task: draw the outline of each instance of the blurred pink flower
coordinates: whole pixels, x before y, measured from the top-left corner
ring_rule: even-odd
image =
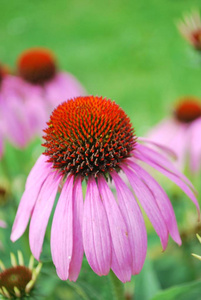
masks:
[[[145,145],[139,144],[134,133],[130,120],[123,110],[114,102],[101,97],[88,96],[75,98],[61,104],[53,112],[44,135],[46,151],[38,160],[28,176],[24,193],[20,202],[14,223],[11,236],[12,241],[16,241],[24,232],[31,217],[29,233],[30,247],[35,258],[39,260],[42,248],[45,232],[58,189],[61,193],[54,214],[51,232],[51,247],[52,257],[59,277],[63,280],[67,279],[75,281],[79,274],[84,252],[89,263],[94,272],[100,276],[107,275],[111,268],[118,278],[123,282],[129,281],[132,275],[140,272],[145,260],[147,248],[147,234],[141,210],[138,204],[137,198],[146,213],[161,241],[164,251],[167,246],[169,233],[175,242],[180,245],[181,241],[173,208],[167,194],[152,176],[139,165],[141,161],[162,173],[178,185],[188,196],[196,206],[199,214],[199,205],[192,191],[193,187],[189,181],[182,173],[178,172],[166,156],[161,154]],[[134,195],[120,176],[119,170],[125,173],[133,190]],[[109,180],[114,181],[117,196],[116,200],[109,186]],[[85,182],[87,187],[84,202],[82,186]]]
[[[48,116],[52,111],[54,107],[58,105],[62,102],[74,97],[78,96],[82,96],[86,94],[86,92],[84,88],[74,76],[69,73],[59,71],[57,65],[56,59],[51,51],[47,49],[38,47],[39,48],[31,48],[23,52],[19,57],[17,63],[17,71],[19,76],[28,84],[36,89],[37,88],[40,90],[42,99],[46,104],[48,108]]]
[[[191,172],[198,172],[201,166],[201,101],[194,97],[185,97],[180,100],[175,109],[173,113],[169,118],[165,119],[157,125],[150,130],[147,135],[152,141],[157,142],[163,145],[167,146],[175,152],[177,156],[176,165],[183,170],[188,160],[189,160]]]
[[[6,228],[7,226],[6,222],[5,222],[2,220],[0,220],[0,227],[2,228]]]
[[[19,148],[23,148],[41,131],[41,127],[44,126],[47,115],[45,108],[41,100],[40,96],[37,90],[30,89],[28,85],[24,84],[21,79],[17,77],[12,75],[7,74],[2,76],[0,82],[0,158],[3,154],[3,143],[4,139],[8,139],[15,147]]]
[[[198,11],[193,11],[192,14],[185,16],[184,17],[184,21],[182,21],[178,22],[178,28],[180,32],[184,37],[195,49],[200,50],[201,50],[201,20],[200,15]]]

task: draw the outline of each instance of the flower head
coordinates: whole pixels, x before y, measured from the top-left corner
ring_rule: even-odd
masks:
[[[201,117],[201,103],[198,98],[192,97],[188,97],[180,100],[176,107],[174,112],[176,120],[180,121],[182,123],[190,123]]]
[[[27,84],[34,89],[41,91],[41,95],[42,101],[46,103],[48,109],[48,114],[52,111],[55,106],[66,100],[76,96],[84,95],[85,91],[79,82],[69,73],[60,71],[57,65],[56,59],[53,53],[48,49],[40,47],[35,48],[31,48],[26,50],[19,55],[17,62],[17,72],[20,77]]]
[[[91,175],[95,177],[101,173],[105,176],[111,169],[119,169],[119,164],[126,158],[130,156],[135,144],[135,140],[131,123],[125,112],[114,103],[105,99],[99,98],[88,97],[86,102],[86,98],[81,97],[74,100],[70,100],[57,108],[52,114],[48,123],[48,128],[44,130],[46,134],[44,137],[46,143],[42,145],[46,147],[45,155],[49,157],[48,162],[51,162],[54,168],[59,170],[63,175],[74,174],[78,174],[83,177]]]
[[[177,171],[167,158],[145,145],[141,145],[137,140],[129,118],[125,113],[116,103],[101,97],[88,96],[90,97],[78,97],[63,103],[54,110],[45,130],[45,153],[39,158],[27,179],[25,191],[21,200],[13,227],[11,238],[15,242],[23,233],[31,216],[29,236],[31,250],[36,259],[39,259],[47,225],[58,190],[61,191],[52,222],[51,237],[51,247],[52,257],[59,276],[62,280],[76,280],[79,274],[84,252],[91,267],[98,275],[107,275],[111,268],[118,278],[124,282],[129,281],[132,275],[140,272],[146,256],[147,242],[146,230],[142,214],[136,199],[138,199],[154,227],[161,241],[163,249],[167,248],[168,234],[179,244],[181,243],[174,212],[169,199],[165,192],[150,174],[139,165],[141,161],[151,166],[165,175],[173,181],[186,193],[199,209],[197,201],[192,191],[193,187],[186,177]],[[121,177],[122,172],[126,175],[133,190],[133,194]],[[110,181],[114,182],[116,190],[117,199],[113,194],[110,188]],[[84,202],[83,199],[82,184],[86,184],[87,188]]]
[[[18,74],[25,80],[31,83],[32,84],[43,84],[48,81],[52,79],[55,76],[56,72],[56,64],[55,59],[53,54],[50,50],[43,48],[33,48],[23,51],[18,59],[17,66],[18,70]]]
[[[184,37],[195,49],[200,51],[201,49],[201,19],[198,11],[194,11],[191,15],[187,16],[184,17],[184,21],[180,21],[178,24],[178,28],[180,32]]]
[[[201,165],[201,145],[200,141],[201,121],[201,103],[200,99],[192,96],[181,98],[177,104],[176,104],[171,117],[161,122],[148,133],[148,137],[153,141],[158,142],[174,150],[177,155],[178,159],[177,164],[182,170],[186,164],[187,157],[189,157],[191,171],[196,172],[200,169]]]
[[[37,278],[39,274],[42,265],[40,262],[38,265],[35,269],[33,268],[34,260],[33,256],[31,256],[28,268],[24,264],[24,260],[21,251],[18,251],[18,258],[19,264],[17,264],[17,261],[15,256],[12,252],[11,255],[11,261],[12,267],[6,269],[2,261],[0,261],[0,267],[2,270],[0,273],[0,294],[1,294],[6,298],[10,299],[15,298],[20,298],[24,299],[24,297],[29,295],[35,284]]]

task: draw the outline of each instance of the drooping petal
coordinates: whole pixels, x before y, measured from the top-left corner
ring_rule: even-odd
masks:
[[[72,257],[73,245],[73,214],[72,210],[73,204],[72,205],[73,196],[72,198],[73,187],[73,183],[74,177],[70,175],[67,179],[64,185],[56,207],[53,219],[51,233],[51,246],[52,258],[56,268],[58,276],[63,280],[67,280],[69,273],[69,268]]]
[[[161,165],[160,164],[159,162],[150,156],[148,156],[146,152],[144,154],[144,151],[139,151],[141,152],[135,153],[135,158],[136,158],[146,163],[154,168],[166,176],[171,180],[177,184],[186,194],[192,201],[196,206],[198,212],[198,216],[200,219],[200,210],[198,202],[194,194],[185,182],[182,181],[183,177],[184,176],[180,176],[181,173],[177,172],[178,173],[174,173],[173,169],[171,172],[171,163],[169,163],[169,168],[167,169]]]
[[[4,103],[4,105],[1,105],[2,115],[6,116],[5,129],[5,134],[7,138],[10,142],[16,146],[21,148],[25,147],[30,138],[29,139],[29,135],[28,128],[29,128],[28,123],[26,116],[26,112],[22,104],[17,100],[15,96],[11,98],[9,102]]]
[[[157,164],[168,171],[172,173],[173,173],[180,178],[193,190],[195,190],[194,187],[187,177],[182,173],[173,165],[171,161],[166,158],[168,157],[166,157],[160,153],[155,151],[144,145],[138,144],[137,143],[136,148],[137,152],[139,152],[150,159],[151,160],[152,160]],[[134,152],[134,156],[136,154],[135,150]]]
[[[113,249],[112,250],[112,269],[116,276],[123,282],[130,281],[132,270],[132,262],[131,251],[128,236],[128,228],[127,228],[122,215],[120,211],[119,207],[110,189],[109,188],[107,183],[101,175],[98,179],[98,186],[99,190],[107,216],[108,221],[111,235]]]
[[[62,102],[77,96],[83,96],[87,93],[86,92],[82,86],[75,77],[70,74],[66,72],[62,72],[64,73],[59,73],[49,82],[44,86],[45,94],[46,99],[51,103],[53,107],[62,103]]]
[[[151,190],[163,217],[166,223],[166,225],[170,234],[174,241],[180,245],[181,245],[181,239],[178,230],[176,219],[173,208],[169,199],[166,193],[153,177],[141,167],[129,159],[128,165],[134,170],[135,170],[138,175],[141,179],[147,186]]]
[[[199,120],[194,121],[191,125],[189,129],[190,133],[189,141],[190,153],[190,167],[193,172],[197,172],[200,169],[201,165],[201,118],[197,119]]]
[[[83,215],[83,200],[82,187],[81,178],[79,177],[75,179],[73,190],[73,246],[72,259],[70,264],[69,273],[69,280],[72,281],[76,281],[78,277],[81,268],[84,250],[83,247],[82,231]]]
[[[148,138],[140,137],[139,136],[137,140],[146,144],[147,142],[147,144],[155,147],[158,148],[158,149],[163,151],[163,153],[164,153],[171,157],[175,159],[177,158],[176,152],[172,150],[172,149],[165,145],[159,144],[159,143]]]
[[[0,160],[2,158],[4,150],[3,140],[3,136],[0,131]]]
[[[51,170],[42,173],[40,179],[41,180],[36,181],[34,185],[30,185],[24,192],[19,205],[13,226],[11,235],[11,239],[13,242],[17,240],[24,232],[27,226],[30,217],[34,207],[40,191],[48,175]]]
[[[129,239],[132,256],[132,275],[136,274],[140,272],[143,266],[146,255],[147,247],[147,237],[145,225],[143,217],[140,209],[131,191],[130,190],[117,173],[114,170],[111,175],[115,183],[116,188],[117,192],[119,206],[123,216],[128,229],[128,239]]]
[[[32,135],[36,135],[36,134],[42,137],[43,132],[42,130],[46,127],[46,123],[49,117],[49,115],[48,108],[44,106],[46,105],[47,106],[42,96],[40,97],[37,95],[32,95],[32,99],[28,99],[30,100],[26,102],[26,113],[28,118],[30,130],[32,134]]]
[[[167,146],[171,144],[171,141],[177,132],[179,128],[179,123],[174,121],[172,118],[170,118],[162,121],[157,125],[152,128],[148,133],[147,135],[148,139],[153,141],[154,142],[160,142],[161,145],[163,145]]]
[[[131,169],[124,165],[120,166],[127,176],[130,183],[136,196],[141,204],[148,217],[153,225],[153,226],[161,241],[164,251],[166,247],[168,242],[168,233],[164,218],[163,217],[160,211],[151,191],[144,183]]]
[[[161,122],[150,131],[148,135],[149,139],[153,142],[159,143],[164,146],[168,147],[173,150],[176,154],[177,156],[177,160],[175,161],[175,165],[180,169],[182,169],[184,165],[186,152],[187,148],[186,145],[188,144],[186,132],[187,130],[187,125],[177,121],[173,119],[168,119],[170,120],[165,120]],[[163,153],[164,151],[166,149],[163,149]]]
[[[47,162],[48,158],[44,155],[40,155],[30,172],[27,178],[25,186],[26,189],[34,185],[39,181],[42,179],[40,178],[44,176],[44,174],[48,173],[47,171],[48,169],[50,173],[51,168],[51,164]]]
[[[83,241],[85,253],[88,261],[92,269],[99,275],[107,275],[110,269],[111,265],[111,257],[112,259],[111,250],[112,249],[110,231],[106,213],[102,202],[100,197],[98,188],[95,179],[90,177],[87,183],[87,188],[85,200],[84,204],[83,227]]]
[[[40,192],[31,218],[29,234],[30,248],[32,252],[34,257],[38,260],[39,260],[41,252],[46,229],[48,222],[52,209],[58,188],[60,180],[62,180],[57,175],[56,179],[54,173],[50,173],[43,185]]]

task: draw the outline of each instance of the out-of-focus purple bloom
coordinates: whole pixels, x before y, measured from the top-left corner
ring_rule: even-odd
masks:
[[[177,165],[183,170],[188,160],[190,164],[190,168],[193,173],[198,172],[201,166],[201,104],[200,100],[194,97],[187,97],[180,100],[180,101],[176,107],[172,116],[165,119],[149,131],[148,136],[151,140],[159,143],[168,147],[174,151],[177,155]]]

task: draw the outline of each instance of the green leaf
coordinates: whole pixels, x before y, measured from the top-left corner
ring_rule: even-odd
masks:
[[[147,258],[144,265],[142,270],[141,273],[136,276],[135,277],[135,282],[134,299],[137,300],[151,300],[154,295],[158,292],[160,288],[160,284],[158,280],[155,272],[151,263]]]
[[[176,286],[172,288],[167,289],[158,293],[155,297],[152,298],[152,300],[162,300],[160,299],[167,300],[190,300],[188,299],[195,300],[200,300],[201,298],[201,282],[199,281],[195,281],[193,282]]]

